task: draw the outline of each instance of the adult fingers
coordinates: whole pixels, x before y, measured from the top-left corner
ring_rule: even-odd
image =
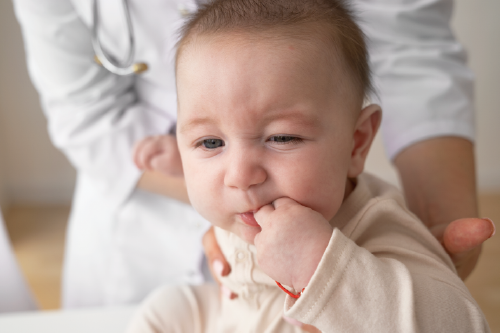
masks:
[[[226,276],[230,273],[231,269],[227,261],[218,244],[215,234],[214,228],[212,225],[205,234],[202,239],[203,246],[212,272],[213,277],[218,281],[221,276]]]
[[[447,226],[442,232],[442,243],[444,247],[450,255],[456,268],[458,275],[464,280],[471,274],[477,263],[481,250],[483,242],[494,235],[495,231],[495,226],[490,219],[467,218],[454,221]]]
[[[140,169],[144,169],[144,166],[142,162],[141,156],[143,148],[147,143],[147,142],[151,140],[151,137],[147,137],[135,143],[135,144],[132,150],[132,159],[135,165]]]
[[[160,154],[155,156],[151,159],[150,166],[152,170],[157,171],[167,176],[174,177],[183,177],[183,172],[182,163],[180,157],[168,156],[164,154]]]
[[[471,274],[475,267],[477,263],[481,253],[482,249],[482,244],[469,251],[454,255],[450,255],[455,266],[457,273],[462,280],[464,280]]]
[[[456,220],[448,225],[444,231],[443,236],[443,242],[444,246],[449,253],[453,255],[463,253],[472,250],[494,235],[495,231],[495,225],[490,219],[468,218]]]
[[[237,294],[232,293],[228,288],[222,285],[220,281],[220,277],[227,276],[231,272],[231,268],[220,248],[217,241],[213,225],[205,234],[202,239],[203,246],[204,248],[212,275],[221,288],[221,293],[226,297],[232,299],[237,297]]]
[[[157,155],[163,151],[163,147],[162,142],[158,137],[152,137],[150,141],[149,139],[143,146],[139,155],[139,158],[142,164],[144,169],[149,170],[154,170],[153,165],[152,167],[152,162],[156,155]]]
[[[165,135],[160,138],[159,143],[160,147],[158,152],[151,160],[150,165],[153,170],[158,171],[168,176],[179,177],[183,177],[183,172],[182,163],[179,151],[177,145],[177,141],[174,136],[169,135]]]

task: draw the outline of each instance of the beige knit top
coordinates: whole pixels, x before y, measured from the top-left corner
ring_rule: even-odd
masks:
[[[423,224],[406,208],[403,197],[397,189],[371,175],[363,174],[358,178],[356,188],[346,200],[330,223],[335,229],[318,268],[302,296],[297,300],[287,296],[277,288],[275,282],[263,273],[256,262],[255,247],[244,242],[235,235],[216,228],[217,239],[232,268],[232,273],[221,282],[240,296],[237,301],[222,300],[222,318],[229,316],[235,332],[293,332],[297,331],[280,320],[284,312],[287,316],[315,326],[324,332],[489,332],[488,325],[481,310],[455,271],[454,266],[442,247]]]

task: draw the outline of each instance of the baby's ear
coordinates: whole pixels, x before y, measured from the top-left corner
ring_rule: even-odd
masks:
[[[348,177],[353,178],[359,175],[363,171],[366,158],[374,138],[380,125],[382,114],[380,106],[375,104],[371,104],[363,109],[360,114],[356,124],[353,136],[353,145],[351,153],[351,163],[348,172]]]

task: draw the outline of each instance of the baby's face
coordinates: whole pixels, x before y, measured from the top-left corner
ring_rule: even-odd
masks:
[[[253,217],[253,212],[281,197],[288,197],[320,213],[329,221],[335,214],[343,201],[350,168],[357,105],[347,90],[347,83],[340,70],[336,70],[330,54],[323,45],[294,39],[282,40],[249,40],[247,36],[199,37],[185,48],[178,61],[177,76],[179,107],[177,135],[189,197],[194,208],[213,224],[236,234],[252,245],[255,236],[260,230]]]

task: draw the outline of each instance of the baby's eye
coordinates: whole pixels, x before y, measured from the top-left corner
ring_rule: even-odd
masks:
[[[297,137],[292,136],[280,135],[276,135],[278,136],[273,136],[269,138],[269,141],[271,141],[281,144],[298,143],[302,141],[302,139]]]
[[[221,147],[225,145],[223,140],[219,139],[204,139],[201,144],[207,149],[215,149]]]

